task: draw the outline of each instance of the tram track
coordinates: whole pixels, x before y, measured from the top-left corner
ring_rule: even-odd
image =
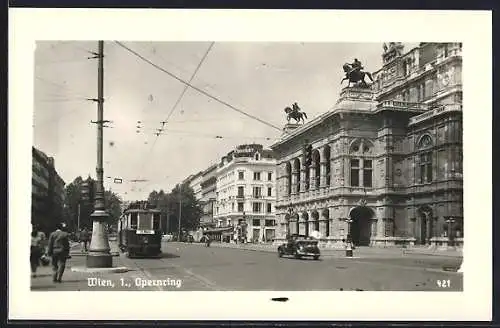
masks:
[[[222,291],[226,290],[214,282],[192,271],[192,268],[187,268],[177,264],[167,261],[171,259],[162,257],[154,258],[129,258],[125,252],[121,252],[121,256],[125,257],[127,262],[130,262],[137,272],[138,272],[144,277],[138,277],[150,280],[161,280],[166,277],[159,277],[158,274],[154,274],[150,271],[163,271],[167,276],[169,273],[169,269],[174,269],[183,276],[186,276],[200,284],[205,288],[211,291]],[[155,286],[157,290],[165,291],[168,290],[161,286]],[[151,263],[155,263],[155,266],[146,266]],[[169,253],[162,253],[162,256]]]

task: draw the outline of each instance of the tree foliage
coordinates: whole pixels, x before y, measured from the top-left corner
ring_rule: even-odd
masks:
[[[78,225],[78,214],[80,214],[80,228],[87,227],[88,229],[92,229],[92,220],[90,216],[94,210],[94,204],[89,201],[84,200],[82,197],[83,183],[86,181],[97,182],[89,177],[84,180],[80,175],[65,187],[65,210],[64,214],[67,222],[72,230],[76,230]],[[110,215],[108,223],[112,225],[115,225],[121,214],[121,205],[122,201],[119,196],[107,189],[104,193],[106,210]],[[77,207],[80,203],[80,209]]]
[[[181,230],[185,230],[187,231],[197,229],[199,225],[199,221],[202,214],[202,208],[198,201],[196,200],[193,189],[187,184],[178,185],[169,193],[165,193],[163,190],[151,192],[148,198],[148,202],[158,207],[162,212],[162,228],[164,232],[177,234],[179,230],[179,215],[181,219]]]

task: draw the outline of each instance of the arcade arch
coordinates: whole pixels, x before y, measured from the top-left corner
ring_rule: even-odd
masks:
[[[358,206],[351,209],[349,216],[352,221],[350,227],[349,232],[354,245],[363,246],[369,246],[370,242],[372,229],[373,219],[375,215],[374,211],[370,208],[366,206]]]
[[[414,234],[417,244],[424,245],[430,243],[430,239],[432,238],[433,234],[433,230],[435,229],[433,217],[433,209],[429,206],[423,206],[418,209],[417,214],[417,223],[415,226],[416,230]]]

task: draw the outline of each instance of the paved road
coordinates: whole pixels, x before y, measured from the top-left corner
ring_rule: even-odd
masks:
[[[289,290],[296,291],[319,290],[345,291],[354,290],[372,291],[376,290],[411,291],[462,291],[463,274],[443,271],[442,266],[458,267],[461,260],[457,258],[415,255],[407,256],[354,258],[350,259],[326,256],[317,261],[307,259],[279,258],[276,253],[252,251],[228,248],[206,247],[193,244],[169,243],[164,245],[164,253],[161,258],[154,259],[144,258],[129,259],[124,257],[115,258],[115,264],[129,267],[134,270],[125,273],[92,275],[104,279],[108,279],[114,283],[114,287],[89,287],[87,281],[89,274],[72,272],[67,276],[69,281],[54,285],[48,276],[32,279],[32,290],[154,290],[175,291],[198,290],[202,291],[217,290],[221,291],[228,290],[244,291],[253,290]],[[136,283],[143,284],[153,280],[163,280],[164,286],[151,286],[137,287]],[[77,265],[78,257],[73,257],[71,265]],[[438,286],[438,282],[446,281],[443,287]]]
[[[196,290],[200,284],[207,290],[293,290],[297,291],[308,290],[351,290],[355,289],[370,290],[462,290],[462,274],[441,271],[443,266],[459,266],[460,259],[431,256],[415,256],[388,258],[363,258],[353,259],[325,257],[318,261],[306,259],[299,260],[292,258],[278,258],[276,253],[248,251],[228,248],[207,248],[202,246],[177,243],[168,243],[164,258],[156,260],[148,259],[133,259],[134,263],[145,270],[153,279],[162,279],[166,277],[179,277],[179,279],[187,279],[183,289]],[[438,286],[437,280],[450,280],[451,287],[442,288]]]

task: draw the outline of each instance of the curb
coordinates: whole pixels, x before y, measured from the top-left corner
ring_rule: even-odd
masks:
[[[397,252],[401,255],[410,255],[433,256],[437,256],[453,258],[462,258],[462,255],[455,255],[436,252],[432,253],[426,252],[418,252],[403,250],[401,253]],[[264,248],[235,247],[229,246],[221,246],[217,244],[212,244],[211,247],[232,249],[261,252],[273,253],[277,248],[279,246],[274,247]],[[342,249],[320,249],[322,257],[342,257],[343,259],[342,253],[346,250]],[[358,258],[367,258],[378,257],[379,254],[363,254],[368,256],[362,256]],[[194,245],[203,246],[203,243],[191,243]]]
[[[70,255],[73,256],[77,257],[78,256],[87,256],[88,254],[88,252],[82,252],[74,251],[74,253],[71,253],[70,251]],[[120,256],[119,252],[110,252],[111,256],[115,257],[119,257]]]
[[[74,272],[95,273],[103,272],[108,273],[122,273],[130,271],[132,271],[132,269],[125,267],[104,268],[97,268],[77,267],[71,267],[71,271]]]
[[[273,247],[257,249],[259,248],[236,247],[222,246],[214,246],[212,245],[211,247],[219,248],[234,249],[248,251],[260,252],[271,253],[277,252],[277,247],[279,246]],[[333,250],[330,252],[326,253],[322,252],[321,255],[323,257],[338,257],[338,252],[341,252],[345,250]],[[204,244],[197,244],[198,245],[200,246]]]
[[[411,255],[416,255],[433,256],[437,256],[455,258],[462,258],[463,256],[464,255],[455,254],[457,255],[443,253],[435,252],[420,252],[404,251],[403,254],[406,255],[406,254]]]

